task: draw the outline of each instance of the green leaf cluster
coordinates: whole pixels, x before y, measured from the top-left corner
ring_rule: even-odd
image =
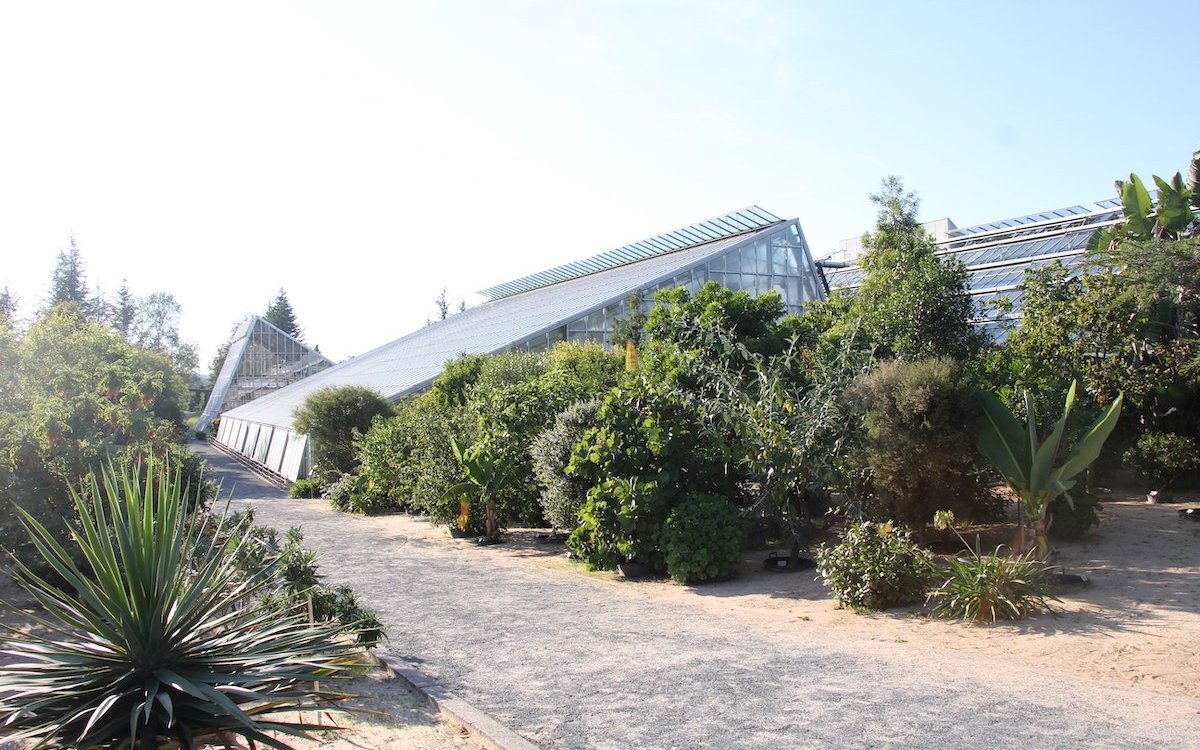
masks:
[[[1021,423],[1000,398],[988,392],[980,394],[983,417],[978,443],[981,454],[1001,475],[1020,500],[1033,525],[1040,555],[1044,558],[1049,553],[1046,538],[1050,502],[1069,492],[1076,484],[1075,478],[1099,457],[1103,445],[1115,427],[1120,414],[1123,397],[1120,393],[1060,459],[1060,454],[1066,449],[1065,428],[1075,402],[1076,384],[1072,383],[1067,393],[1062,414],[1045,437],[1040,433],[1036,409],[1031,395],[1025,394],[1025,425]]]
[[[43,630],[26,633],[10,630],[8,649],[19,661],[0,669],[0,680],[8,687],[0,701],[0,717],[13,736],[38,738],[43,744],[81,748],[158,747],[166,742],[185,748],[199,747],[226,732],[279,749],[289,746],[267,732],[301,734],[318,726],[271,717],[271,712],[330,704],[336,696],[316,690],[314,682],[336,675],[347,663],[347,646],[337,639],[339,629],[243,605],[273,579],[270,565],[247,577],[238,567],[239,548],[251,543],[249,536],[232,536],[212,545],[208,516],[189,514],[178,477],[153,473],[155,481],[139,482],[136,474],[109,469],[101,481],[93,478],[88,493],[72,495],[79,521],[70,550],[28,512],[19,512],[39,558],[63,584],[38,575],[26,560],[14,561],[15,578],[38,602],[46,614],[37,619]]]
[[[822,547],[817,554],[817,573],[838,602],[857,611],[876,611],[919,603],[932,585],[933,567],[931,554],[917,545],[911,532],[897,527],[889,522],[878,523],[866,521],[849,525],[836,545]]]
[[[296,432],[308,435],[313,447],[314,473],[326,483],[331,483],[343,474],[354,472],[358,464],[355,454],[355,440],[370,429],[373,419],[393,415],[392,404],[372,389],[361,386],[326,386],[311,393],[293,414],[293,426]]]

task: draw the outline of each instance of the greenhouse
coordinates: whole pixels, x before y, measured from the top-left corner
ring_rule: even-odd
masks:
[[[205,431],[220,414],[287,386],[331,366],[333,362],[259,316],[252,316],[239,325],[231,340],[223,363],[203,412],[195,425],[196,431]]]
[[[979,305],[980,318],[975,322],[999,339],[1006,328],[1018,320],[1025,272],[1059,261],[1068,267],[1077,267],[1081,262],[1089,241],[1098,229],[1115,224],[1123,217],[1120,199],[1110,199],[1088,206],[1075,206],[960,229],[947,220],[939,222],[945,229],[935,233],[939,256],[961,259],[969,272],[972,296]],[[849,267],[831,272],[829,282],[832,287],[854,289],[862,283],[864,271],[852,263]],[[1013,303],[1011,312],[1003,313],[994,303],[1006,299]]]
[[[791,312],[799,312],[807,302],[824,298],[823,282],[797,219],[784,220],[755,205],[481,291],[488,301],[223,413],[216,440],[288,480],[308,475],[312,465],[306,437],[292,431],[292,414],[314,390],[329,386],[365,385],[393,401],[428,387],[448,361],[462,354],[488,354],[514,349],[540,351],[562,341],[608,343],[614,322],[625,313],[627,298],[636,293],[648,309],[657,290],[682,286],[695,291],[709,281],[754,294],[777,290]]]

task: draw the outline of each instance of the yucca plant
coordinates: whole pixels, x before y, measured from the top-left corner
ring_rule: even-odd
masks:
[[[244,534],[213,545],[206,542],[211,515],[188,513],[179,477],[154,466],[139,483],[137,470],[110,467],[73,497],[78,519],[72,531],[73,552],[59,542],[25,510],[17,510],[40,559],[55,575],[39,575],[27,561],[13,560],[13,577],[43,609],[32,634],[9,629],[4,652],[17,661],[0,669],[0,732],[14,738],[35,738],[39,748],[193,748],[212,740],[225,742],[237,736],[280,749],[290,746],[267,732],[300,735],[322,727],[270,716],[276,711],[332,706],[338,695],[318,690],[316,681],[336,674],[349,663],[348,644],[336,637],[339,629],[252,606],[256,593],[272,579],[271,565],[247,577],[235,565],[239,546],[250,543]]]
[[[929,598],[937,600],[933,615],[978,622],[1022,619],[1033,613],[1043,610],[1050,610],[1049,600],[1057,600],[1046,581],[1051,567],[1038,558],[1034,549],[1013,558],[1003,555],[1001,545],[991,554],[983,553],[977,538],[975,545],[967,548],[967,552],[950,560],[949,576]]]

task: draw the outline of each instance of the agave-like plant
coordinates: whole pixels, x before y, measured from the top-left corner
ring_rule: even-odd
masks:
[[[1074,404],[1076,385],[1073,381],[1067,394],[1063,412],[1044,441],[1040,439],[1036,413],[1031,395],[1025,392],[1026,424],[1022,425],[1000,398],[989,392],[981,393],[983,417],[978,445],[982,455],[1003,477],[1022,503],[1034,532],[1039,556],[1044,560],[1048,554],[1048,513],[1051,502],[1060,496],[1065,496],[1069,504],[1074,507],[1069,491],[1076,483],[1075,478],[1099,456],[1102,446],[1115,427],[1121,410],[1123,394],[1119,394],[1075,444],[1061,463],[1057,460],[1064,441],[1065,426]]]
[[[13,560],[13,577],[38,603],[43,611],[30,634],[9,627],[3,652],[16,662],[0,669],[0,734],[37,740],[35,747],[106,748],[193,748],[211,741],[226,742],[237,736],[283,750],[291,747],[270,732],[301,736],[322,727],[272,716],[274,712],[302,708],[330,708],[340,696],[317,688],[317,680],[332,677],[350,663],[349,645],[338,637],[338,628],[254,607],[255,594],[273,578],[270,566],[247,577],[236,568],[238,546],[250,543],[248,535],[230,537],[215,545],[207,542],[211,515],[188,512],[179,477],[155,466],[141,483],[136,470],[108,468],[72,498],[79,519],[72,531],[74,554],[27,512],[17,509],[41,561],[53,574],[39,574],[31,562]]]

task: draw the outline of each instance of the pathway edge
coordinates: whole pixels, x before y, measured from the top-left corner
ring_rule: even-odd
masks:
[[[376,653],[377,657],[406,684],[410,691],[424,698],[444,719],[463,728],[475,739],[491,750],[538,750],[537,746],[531,743],[489,715],[481,711],[462,699],[412,664],[390,653]]]

